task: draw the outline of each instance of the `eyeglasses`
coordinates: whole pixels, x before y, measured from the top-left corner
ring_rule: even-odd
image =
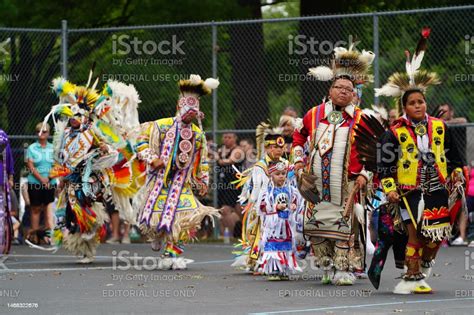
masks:
[[[333,86],[334,89],[347,92],[347,93],[351,93],[354,92],[354,89],[352,88],[341,86],[335,85],[337,86]]]

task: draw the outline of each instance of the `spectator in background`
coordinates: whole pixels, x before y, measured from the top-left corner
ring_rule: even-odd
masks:
[[[466,118],[462,117],[454,118],[454,109],[452,105],[448,103],[446,103],[438,106],[437,111],[439,118],[443,120],[448,124],[452,125],[468,123],[467,122]],[[468,245],[467,236],[466,236],[468,224],[468,218],[466,214],[462,211],[461,211],[458,218],[458,225],[459,233],[458,237],[451,241],[449,245],[456,246],[464,246]],[[460,152],[465,158],[466,136],[466,130],[462,126],[460,127],[452,128],[452,131],[456,140]]]
[[[15,192],[13,188],[12,188],[10,192],[11,198],[11,216],[13,232],[13,237],[12,244],[15,245],[20,245],[21,243],[19,237],[20,225],[20,221],[18,220],[19,212],[19,204],[18,199]]]
[[[27,148],[26,159],[27,166],[30,171],[28,178],[28,193],[30,201],[31,216],[30,220],[31,224],[31,229],[28,235],[28,240],[35,244],[39,244],[41,240],[48,244],[50,243],[51,231],[54,228],[52,204],[55,198],[55,189],[56,181],[48,177],[53,164],[53,145],[47,141],[50,131],[49,125],[46,125],[41,133],[42,123],[36,125],[35,131],[38,135],[38,140]],[[40,231],[40,214],[44,212],[45,224],[45,231]]]
[[[299,119],[296,117],[285,114],[283,114],[280,118],[279,123],[279,127],[282,128],[282,136],[284,137],[285,141],[285,145],[284,149],[283,158],[289,160],[290,154],[291,156],[291,151],[293,140],[293,134],[295,130],[297,124]]]
[[[398,118],[398,113],[397,109],[393,108],[394,109],[390,109],[388,113],[388,119],[389,125],[392,125],[394,121]]]
[[[242,169],[244,170],[248,169],[253,166],[256,161],[256,152],[255,150],[253,141],[251,139],[245,138],[247,139],[242,139],[239,143],[239,145],[242,149],[245,154],[245,158],[242,164]]]
[[[235,225],[240,219],[241,210],[240,205],[237,201],[241,191],[241,189],[236,189],[234,185],[230,183],[236,179],[236,173],[232,166],[233,165],[240,171],[242,171],[242,166],[245,156],[242,149],[237,144],[237,135],[234,133],[225,133],[222,138],[223,146],[218,151],[218,156],[217,165],[215,170],[219,175],[219,180],[217,189],[219,205],[222,209],[221,212],[221,233],[225,232],[225,228],[228,228],[232,236],[233,235]]]
[[[469,222],[469,217],[472,217],[474,213],[474,162],[471,162],[471,166],[469,178],[470,179],[469,184],[469,189],[467,193],[467,197],[466,199],[468,211],[467,216],[464,211],[460,211],[458,221],[459,236],[449,243],[453,246],[464,246],[468,245],[470,247],[474,247],[474,241],[468,244],[468,237],[467,237]]]
[[[285,108],[282,115],[285,115],[290,116],[294,118],[298,118],[298,113],[294,107],[290,106],[289,106]]]
[[[21,227],[22,231],[21,232],[22,236],[28,235],[28,231],[31,226],[30,221],[30,212],[31,214],[30,205],[30,201],[28,193],[28,179],[29,171],[25,165],[20,172],[20,179],[19,184],[20,182],[19,201],[19,219],[21,223]],[[25,142],[23,147],[27,148],[28,146]]]
[[[108,244],[119,244],[120,242],[123,244],[130,244],[131,242],[129,235],[130,229],[130,223],[123,221],[123,233],[121,236],[121,222],[120,218],[119,211],[115,209],[115,207],[112,201],[106,201],[105,206],[110,218],[111,237],[105,242]]]
[[[199,196],[198,188],[193,182],[193,190],[200,201],[205,205],[213,205],[213,194],[215,193],[214,172],[215,164],[217,160],[217,154],[216,145],[212,137],[212,135],[206,134],[207,154],[209,166],[209,188],[205,196]],[[198,238],[203,240],[212,237],[214,229],[213,224],[213,219],[207,216],[202,220],[200,229],[198,232]]]
[[[450,104],[446,103],[439,106],[438,107],[438,112],[442,113],[439,118],[443,119],[446,123],[451,124],[463,124],[467,123],[467,119],[464,117],[454,117],[455,115],[454,107]]]

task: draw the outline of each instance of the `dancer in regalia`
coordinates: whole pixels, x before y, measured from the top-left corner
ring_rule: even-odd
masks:
[[[141,133],[136,146],[139,159],[145,162],[147,166],[147,183],[135,201],[140,210],[139,217],[139,224],[144,234],[152,240],[152,249],[156,251],[164,250],[158,268],[163,269],[184,269],[191,260],[183,258],[184,245],[193,239],[202,221],[206,216],[219,217],[218,209],[202,205],[193,193],[192,186],[196,187],[200,196],[206,195],[209,181],[206,139],[201,124],[203,114],[200,110],[200,97],[210,94],[219,84],[218,80],[209,78],[204,81],[199,75],[191,75],[189,79],[180,81],[176,116],[157,120],[143,124]],[[192,123],[197,118],[198,125]]]
[[[337,285],[353,285],[355,278],[350,269],[351,265],[363,266],[360,251],[354,250],[354,207],[359,191],[364,190],[371,177],[370,173],[364,169],[358,158],[358,149],[354,140],[354,133],[357,128],[366,123],[361,119],[363,112],[353,103],[355,82],[367,81],[369,67],[374,58],[373,53],[367,51],[357,52],[351,43],[348,49],[337,47],[330,67],[323,66],[310,69],[310,73],[320,80],[333,82],[329,91],[329,100],[318,106],[313,107],[303,118],[303,126],[293,134],[293,151],[295,162],[295,168],[299,174],[300,192],[307,202],[304,218],[304,234],[310,239],[317,264],[325,270],[321,283],[328,284],[332,282]],[[306,163],[306,172],[300,173],[305,167],[304,148],[309,139],[309,150],[310,155]]]
[[[238,252],[234,252],[237,256],[232,266],[236,267],[243,268],[257,275],[261,274],[261,269],[257,262],[262,253],[260,244],[261,240],[262,210],[260,206],[262,201],[262,195],[267,190],[270,180],[268,170],[270,163],[280,162],[289,163],[282,156],[284,152],[285,141],[280,127],[273,127],[270,122],[261,122],[257,128],[256,133],[257,155],[259,161],[251,168],[239,174],[239,179],[236,183],[243,186],[242,192],[239,198],[239,202],[243,205],[242,236],[241,243],[237,246],[242,247],[242,251]]]
[[[13,233],[12,228],[12,222],[10,214],[11,208],[11,201],[10,190],[13,189],[13,178],[14,164],[9,141],[7,134],[0,128],[0,257],[9,253],[11,245]]]
[[[428,87],[440,83],[438,76],[435,72],[420,69],[430,29],[423,29],[421,38],[411,60],[410,54],[406,51],[406,71],[393,74],[382,88],[376,90],[376,95],[393,96],[406,113],[397,120],[383,136],[380,142],[380,172],[383,188],[389,202],[398,204],[400,216],[408,235],[408,242],[406,246],[405,263],[407,270],[402,279],[394,289],[395,294],[430,293],[432,290],[425,280],[429,275],[437,253],[443,239],[450,237],[456,210],[463,196],[463,184],[465,180],[461,167],[463,165],[451,132],[444,122],[427,114],[426,93]]]
[[[61,77],[53,80],[53,90],[60,99],[59,104],[53,106],[51,112],[44,118],[44,125],[52,116],[55,127],[53,142],[55,163],[49,175],[50,178],[59,178],[61,190],[55,208],[56,224],[53,234],[52,248],[45,248],[26,242],[32,247],[44,250],[56,251],[60,246],[82,258],[78,261],[85,264],[93,262],[97,246],[106,233],[105,224],[108,220],[104,205],[107,199],[112,199],[116,208],[129,223],[134,223],[132,207],[129,200],[143,183],[143,178],[139,175],[144,172],[138,160],[134,159],[129,139],[138,133],[139,129],[137,107],[139,100],[135,87],[114,81],[109,81],[101,94],[96,91],[98,79],[90,86],[93,70],[90,70],[88,83],[84,86],[78,86]],[[127,128],[126,132],[121,128]]]
[[[263,274],[267,275],[269,280],[287,280],[291,274],[297,271],[301,271],[297,263],[296,256],[296,230],[295,213],[300,205],[298,203],[300,199],[297,189],[292,186],[287,177],[288,168],[288,164],[283,162],[271,162],[268,171],[271,179],[266,192],[263,193],[261,206],[262,210],[262,223],[261,232],[262,238],[260,246],[263,252],[257,264],[261,266]]]

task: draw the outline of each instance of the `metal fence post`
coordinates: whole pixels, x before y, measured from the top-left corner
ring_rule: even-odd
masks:
[[[67,70],[67,66],[68,46],[68,31],[67,20],[62,20],[61,37],[61,72],[63,77],[67,79],[67,74],[68,76]]]
[[[378,88],[380,85],[379,61],[379,17],[377,13],[374,13],[373,18],[373,51],[376,57],[375,57],[373,66],[374,78],[374,88]],[[374,104],[378,105],[379,103],[379,98],[375,96],[374,100]]]
[[[212,31],[212,77],[217,79],[217,26],[213,20],[211,27]],[[212,96],[212,137],[215,144],[217,144],[218,113],[217,100],[217,90],[214,90]],[[218,174],[216,171],[216,165],[217,161],[212,161],[213,164],[212,183],[216,189],[213,189],[213,207],[216,208],[218,207],[218,191],[217,187],[218,181]],[[219,229],[219,225],[216,225],[214,232],[214,237],[218,237],[220,233]]]

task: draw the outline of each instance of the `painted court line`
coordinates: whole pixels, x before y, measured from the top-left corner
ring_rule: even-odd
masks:
[[[56,268],[43,268],[39,269],[33,268],[4,269],[0,269],[0,273],[28,273],[38,272],[61,271],[75,271],[98,270],[111,270],[115,267],[111,266],[93,267],[87,267],[78,267]],[[232,260],[213,260],[211,261],[206,261],[194,262],[190,265],[216,264],[223,263],[229,263],[234,261]],[[46,262],[42,261],[40,262],[17,262],[6,264],[6,266],[15,264],[28,263],[52,263],[49,261]],[[99,256],[102,257],[108,257],[112,258],[112,256]],[[64,261],[67,262],[72,262],[70,261]],[[71,257],[70,255],[66,257]]]
[[[11,254],[7,256],[10,257],[19,257],[28,258],[43,257],[62,258],[75,258],[75,256],[73,255],[66,255],[48,254],[43,255],[35,254]],[[113,256],[94,256],[97,258],[110,258]]]
[[[254,313],[248,313],[252,315],[277,314],[292,313],[311,312],[326,311],[332,310],[351,309],[367,307],[388,306],[393,305],[416,304],[426,303],[443,302],[461,301],[470,300],[474,300],[474,297],[468,297],[464,298],[439,299],[422,300],[406,301],[393,302],[370,304],[352,305],[340,306],[326,307],[307,309],[291,310],[277,311],[273,311]]]

